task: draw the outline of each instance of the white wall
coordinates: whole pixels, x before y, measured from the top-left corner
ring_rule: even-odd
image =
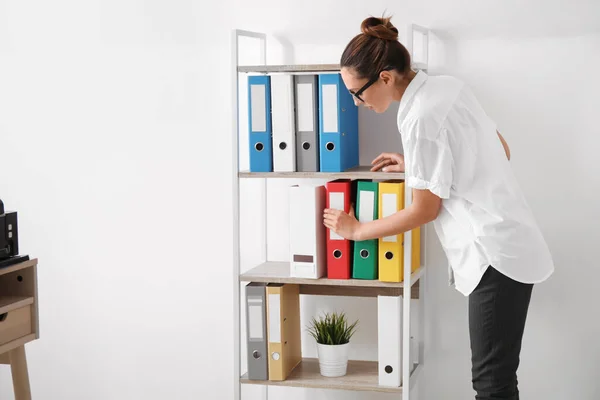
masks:
[[[0,135],[2,152],[0,158],[0,196],[8,209],[19,211],[21,251],[39,259],[40,340],[27,346],[33,398],[41,400],[229,399],[233,398],[232,239],[230,84],[230,22],[226,16],[227,0],[203,9],[197,1],[15,1],[0,1]],[[0,399],[12,400],[9,369],[0,366]]]

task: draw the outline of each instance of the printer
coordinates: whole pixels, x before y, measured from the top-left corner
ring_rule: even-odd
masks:
[[[17,211],[5,212],[4,203],[0,199],[0,268],[6,267],[18,263],[29,260],[29,255],[19,255],[18,225],[17,222]]]

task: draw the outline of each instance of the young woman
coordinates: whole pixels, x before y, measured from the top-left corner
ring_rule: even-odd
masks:
[[[409,52],[398,40],[398,32],[389,19],[371,17],[363,21],[360,33],[350,41],[341,57],[341,76],[356,103],[382,114],[395,100],[399,102],[397,121],[405,154],[383,153],[374,160],[372,170],[405,172],[405,184],[413,190],[413,203],[408,207],[386,218],[364,223],[357,221],[352,211],[348,214],[338,210],[324,210],[324,225],[347,239],[358,241],[399,234],[432,221],[450,264],[450,283],[469,300],[469,326],[472,366],[472,383],[477,399],[518,399],[517,376],[521,345],[533,284],[545,281],[555,269],[549,250],[509,165],[510,154],[509,147],[468,87],[456,78],[445,76],[429,76],[423,71],[413,72]]]

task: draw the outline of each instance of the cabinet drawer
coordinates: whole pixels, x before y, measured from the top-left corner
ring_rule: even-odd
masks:
[[[29,305],[24,307],[13,310],[6,313],[0,314],[0,346],[32,333],[31,306]]]

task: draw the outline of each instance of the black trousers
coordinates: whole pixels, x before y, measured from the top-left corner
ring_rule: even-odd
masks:
[[[469,326],[472,357],[472,384],[475,391],[477,400],[487,400],[496,399],[519,400],[519,395],[517,377],[517,371],[519,364],[522,339],[533,286],[532,284],[525,284],[512,280],[490,266],[487,270],[478,286],[469,296]]]

